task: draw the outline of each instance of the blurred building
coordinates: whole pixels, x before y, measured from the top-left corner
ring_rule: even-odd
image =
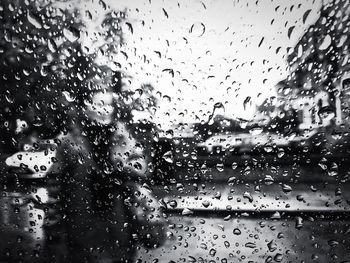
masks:
[[[290,76],[285,80],[285,86],[281,90],[282,93],[286,93],[292,104],[293,108],[298,110],[299,118],[301,120],[300,129],[304,129],[329,125],[331,120],[334,120],[336,124],[341,124],[347,121],[349,114],[349,103],[350,53],[349,49],[350,39],[349,29],[350,23],[350,3],[347,1],[331,1],[321,7],[319,19],[312,25],[302,37],[288,57],[288,61],[291,72]]]

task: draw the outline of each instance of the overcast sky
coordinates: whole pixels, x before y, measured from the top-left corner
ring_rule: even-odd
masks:
[[[249,0],[201,0],[179,0],[130,0],[112,1],[108,4],[117,9],[126,8],[133,29],[125,25],[126,46],[122,47],[128,56],[121,55],[118,60],[134,78],[133,84],[136,88],[143,82],[151,82],[156,87],[160,101],[155,120],[165,125],[175,123],[181,120],[188,122],[207,120],[215,104],[222,103],[224,109],[218,110],[230,117],[238,117],[248,119],[254,118],[254,107],[249,105],[258,104],[267,97],[275,95],[275,84],[286,77],[288,73],[286,58],[288,49],[292,49],[311,23],[317,19],[321,5],[321,0],[265,0],[261,1]],[[244,106],[244,101],[250,101]]]

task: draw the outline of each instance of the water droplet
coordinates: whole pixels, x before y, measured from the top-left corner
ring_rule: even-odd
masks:
[[[279,253],[277,253],[274,258],[275,261],[278,262],[282,262],[283,258],[283,255]]]
[[[295,228],[300,229],[303,227],[303,220],[299,215],[297,218],[296,216],[295,223]]]
[[[57,46],[54,40],[53,39],[49,39],[48,42],[48,47],[50,51],[54,53],[55,52],[57,51]]]
[[[238,167],[238,164],[235,162],[233,162],[231,168],[232,166],[233,171],[234,170]]]
[[[261,134],[263,132],[263,128],[259,127],[255,128],[253,128],[248,131],[254,136]]]
[[[335,246],[339,245],[339,242],[335,240],[329,240],[328,243],[328,245],[332,247],[337,247]]]
[[[278,158],[282,158],[285,154],[285,152],[283,148],[279,148],[277,154]]]
[[[237,228],[236,228],[233,230],[233,234],[237,235],[241,235],[241,230]]]
[[[249,202],[253,202],[253,198],[249,192],[245,192],[243,195],[244,198],[248,199]]]
[[[247,96],[243,102],[243,106],[244,110],[246,110],[249,103],[250,106],[252,104],[251,97],[249,96]]]
[[[204,24],[200,22],[196,22],[198,23],[194,23],[191,27],[189,33],[190,33],[197,37],[201,37],[205,32],[206,28]]]
[[[292,187],[286,184],[282,184],[282,188],[283,192],[288,193],[292,191]]]
[[[295,26],[293,26],[289,28],[288,31],[287,36],[288,34],[288,38],[290,38],[292,33],[293,33],[293,32],[295,28]]]
[[[271,215],[270,219],[280,219],[281,217],[280,213],[277,211],[272,215]]]
[[[210,256],[214,257],[215,256],[217,251],[214,249],[210,249],[209,254]]]
[[[194,211],[188,208],[184,208],[182,212],[182,215],[190,215],[194,214]]]
[[[167,151],[162,157],[165,161],[169,163],[173,163],[174,162],[173,157],[172,151]]]
[[[264,150],[266,151],[264,152],[271,153],[273,151],[273,147],[269,145],[265,145]]]
[[[176,200],[172,200],[169,202],[169,206],[173,208],[176,208],[177,206],[177,201]]]
[[[267,245],[270,252],[274,252],[277,248],[277,245],[274,240],[271,240]]]
[[[219,172],[223,172],[224,170],[224,164],[222,163],[218,163],[217,165],[216,163],[216,168]]]
[[[210,202],[206,200],[205,199],[202,203],[202,205],[206,208],[210,206]]]
[[[62,92],[68,102],[74,102],[75,100],[75,99],[68,91],[64,91]]]
[[[30,23],[38,29],[41,29],[42,27],[42,22],[40,18],[40,17],[37,16],[29,12],[27,12],[27,18]]]
[[[205,174],[208,170],[207,166],[204,164],[203,164],[200,169],[202,174]]]
[[[200,246],[201,249],[206,250],[208,249],[207,244],[205,243],[201,243]]]
[[[219,191],[217,192],[216,192],[214,196],[216,199],[220,199],[222,195],[220,191]]]
[[[68,27],[70,28],[64,28],[63,31],[64,36],[71,42],[74,42],[79,39],[80,35],[80,31],[79,30],[72,27]]]
[[[332,41],[332,39],[330,35],[328,34],[327,34],[324,39],[322,43],[319,47],[319,50],[325,50],[331,45]]]
[[[270,185],[274,183],[274,178],[270,175],[266,175],[264,179],[265,186],[266,185]]]
[[[252,242],[247,242],[245,245],[245,247],[250,248],[256,248],[256,243]]]

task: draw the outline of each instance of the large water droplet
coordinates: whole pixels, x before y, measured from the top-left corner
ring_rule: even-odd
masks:
[[[79,39],[80,35],[80,31],[78,29],[71,27],[67,28],[64,28],[63,31],[64,36],[71,42],[74,42]]]
[[[189,32],[195,36],[197,37],[201,37],[205,32],[206,28],[204,24],[200,22],[196,22],[198,23],[194,23],[191,27]]]
[[[324,39],[322,43],[319,47],[319,50],[326,50],[331,44],[332,40],[329,34],[327,34]]]
[[[40,17],[37,16],[29,12],[27,12],[27,18],[30,23],[38,29],[41,29],[42,27],[42,22],[40,18]]]
[[[50,51],[54,53],[55,52],[57,51],[57,46],[54,40],[53,39],[49,39],[48,42],[48,47]]]
[[[172,151],[166,151],[168,152],[164,153],[163,157],[162,157],[165,161],[169,163],[173,163],[174,162],[173,157]]]
[[[192,215],[194,213],[193,210],[186,208],[184,208],[182,212],[182,215]]]
[[[64,91],[62,92],[68,102],[72,102],[76,99],[67,91]]]

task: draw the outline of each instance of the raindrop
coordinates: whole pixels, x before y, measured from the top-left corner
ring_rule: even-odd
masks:
[[[254,136],[261,134],[263,132],[263,128],[259,127],[255,127],[257,128],[253,128],[248,131]]]
[[[173,157],[172,151],[167,151],[162,157],[165,161],[169,163],[173,163],[174,162]]]
[[[247,242],[245,245],[245,247],[250,248],[256,248],[256,243],[252,242]]]
[[[274,183],[274,178],[270,175],[266,175],[264,179],[265,186],[266,185],[270,185]]]
[[[319,50],[326,50],[331,44],[332,40],[329,34],[327,34],[324,39],[322,43],[319,47]]]
[[[188,256],[188,257],[187,261],[191,263],[193,263],[197,261],[193,256]]]
[[[188,208],[184,208],[182,212],[182,215],[190,215],[194,214],[194,211]]]
[[[275,261],[278,262],[282,262],[283,258],[283,255],[279,253],[277,253],[274,258]]]
[[[68,102],[72,102],[76,100],[75,99],[68,91],[64,91],[62,92]]]
[[[80,31],[78,29],[71,27],[67,28],[64,28],[63,31],[64,36],[71,42],[74,42],[79,39],[80,35]]]
[[[282,184],[282,188],[283,192],[288,193],[292,191],[292,187],[286,184]]]
[[[233,234],[237,235],[241,235],[241,230],[237,228],[236,228],[233,230]]]
[[[289,28],[288,31],[288,38],[290,38],[292,33],[293,33],[293,32],[295,28],[295,26],[293,26]]]
[[[133,33],[133,27],[131,23],[126,22],[127,27],[128,29],[131,33],[132,35]]]
[[[54,53],[55,52],[57,51],[57,46],[54,40],[53,39],[49,39],[48,42],[48,47],[50,51]]]
[[[205,243],[201,243],[200,246],[201,249],[206,250],[208,249],[207,244]]]
[[[244,101],[243,104],[244,110],[246,110],[247,106],[247,104],[251,105],[252,101],[251,102],[251,97],[249,96],[247,96]]]
[[[163,12],[167,19],[168,17],[169,19],[169,16],[167,12],[164,8],[162,8]]]
[[[297,229],[301,229],[303,226],[303,220],[299,215],[297,218],[296,216],[295,223],[295,228]]]
[[[201,173],[204,174],[208,171],[208,169],[206,165],[204,164],[203,164],[200,169]]]
[[[262,44],[264,40],[264,37],[262,37],[258,45],[259,48]]]
[[[101,5],[101,6],[105,11],[107,9],[107,5],[103,0],[99,0],[99,5]]]
[[[218,163],[217,165],[216,163],[216,168],[219,172],[223,172],[224,170],[224,164],[222,163]]]
[[[273,260],[271,256],[268,256],[265,261],[265,263],[271,263],[272,261]]]
[[[40,18],[40,17],[37,16],[29,12],[27,12],[27,18],[30,23],[38,29],[41,29],[42,27],[42,22]]]
[[[279,148],[277,154],[278,158],[282,158],[285,154],[285,152],[283,148]]]
[[[231,168],[232,166],[233,171],[234,170],[238,167],[238,164],[235,162],[233,162]]]
[[[271,215],[270,219],[280,219],[281,217],[280,213],[277,211],[272,215]]]
[[[201,37],[205,32],[206,28],[204,24],[200,22],[196,22],[198,23],[194,23],[191,27],[189,33],[190,33],[197,37]]]
[[[222,196],[220,191],[216,192],[214,196],[216,199],[220,199],[221,197]]]
[[[337,247],[335,246],[339,245],[339,242],[335,240],[329,240],[328,243],[328,245],[332,247]]]
[[[249,202],[253,202],[253,198],[249,192],[245,192],[243,195],[243,197],[249,200]]]
[[[217,251],[215,249],[211,249],[209,252],[209,255],[213,257],[215,256]]]
[[[270,252],[274,252],[277,248],[277,245],[274,240],[271,240],[267,245]]]
[[[249,122],[248,121],[248,120],[240,118],[238,118],[239,124],[242,129],[245,129],[247,126]]]
[[[304,25],[311,11],[311,9],[310,9],[306,11],[303,16],[303,20],[302,18]]]
[[[172,200],[169,202],[169,206],[174,209],[175,208],[177,207],[177,201],[176,200]]]
[[[210,206],[210,202],[206,200],[205,199],[202,203],[202,205],[206,208],[208,208]]]
[[[266,151],[264,152],[271,153],[273,151],[273,147],[270,145],[265,145],[264,150]]]

